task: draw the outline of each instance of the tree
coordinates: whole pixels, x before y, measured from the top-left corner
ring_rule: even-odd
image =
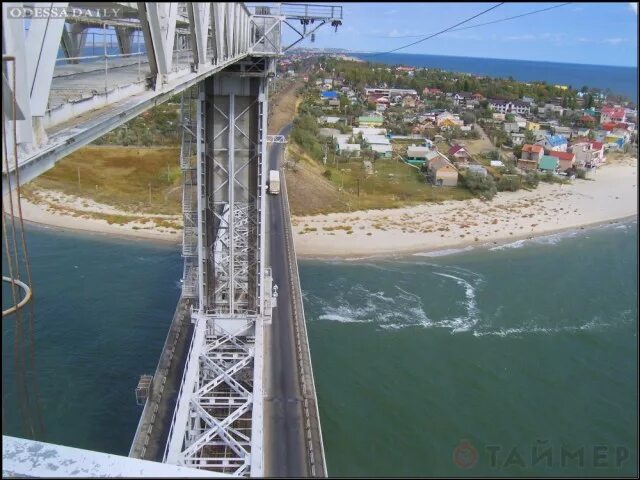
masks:
[[[521,145],[515,145],[513,149],[513,153],[516,158],[521,158],[522,150],[523,146]]]
[[[464,177],[464,184],[472,194],[481,198],[489,200],[493,198],[497,192],[497,188],[493,179],[490,175],[483,176],[479,174],[468,174]]]
[[[525,132],[525,135],[524,139],[525,143],[529,144],[533,144],[535,141],[535,135],[532,130],[527,129]]]

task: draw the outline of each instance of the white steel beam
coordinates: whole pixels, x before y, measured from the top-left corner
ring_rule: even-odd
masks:
[[[64,17],[57,18],[32,18],[27,38],[25,51],[26,55],[29,91],[31,106],[31,115],[37,117],[43,117],[45,114],[58,51],[65,23]],[[51,3],[37,2],[36,7],[66,7],[69,3]]]
[[[141,20],[145,20],[148,28],[143,30],[149,34],[144,36],[148,54],[153,56],[157,70],[151,72],[161,76],[167,76],[171,71],[173,56],[178,6],[177,2],[160,3],[156,2],[144,2],[145,15],[141,15]]]
[[[190,21],[190,30],[192,38],[192,46],[194,57],[194,62],[197,65],[205,64],[207,60],[207,43],[209,26],[210,24],[212,3],[190,2],[188,5],[188,10]]]

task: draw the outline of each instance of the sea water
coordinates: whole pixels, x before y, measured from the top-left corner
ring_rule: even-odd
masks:
[[[637,222],[626,222],[494,247],[441,255],[413,255],[383,260],[339,261],[301,260],[300,271],[329,474],[336,476],[519,476],[536,475],[605,476],[634,475],[637,462]],[[134,391],[139,375],[155,369],[179,293],[182,260],[177,246],[151,244],[141,240],[118,240],[33,228],[27,230],[34,277],[38,379],[48,442],[127,455],[142,410],[135,404]],[[3,434],[24,436],[15,403],[15,385],[11,367],[13,336],[11,323],[3,320]]]

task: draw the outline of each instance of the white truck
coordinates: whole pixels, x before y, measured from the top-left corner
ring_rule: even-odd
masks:
[[[270,170],[269,175],[269,193],[275,195],[279,194],[280,190],[280,178],[279,171],[277,170]]]

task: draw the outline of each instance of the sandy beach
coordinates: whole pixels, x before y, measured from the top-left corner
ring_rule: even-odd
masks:
[[[182,231],[175,228],[159,225],[155,222],[169,222],[173,224],[182,224],[181,216],[171,215],[155,215],[125,211],[87,199],[50,191],[39,191],[37,204],[22,197],[21,205],[23,217],[25,221],[65,230],[75,230],[112,235],[137,237],[151,239],[158,241],[177,243],[182,242]],[[111,223],[107,220],[94,217],[108,215],[129,217],[135,217],[126,223]],[[8,196],[4,197],[5,210],[9,211],[9,203]],[[16,197],[14,193],[14,210],[17,211]]]
[[[613,165],[602,166],[594,175],[594,180],[575,180],[566,185],[542,183],[533,191],[499,192],[492,201],[484,202],[477,199],[462,201],[451,201],[390,210],[370,211],[299,217],[293,217],[296,252],[301,257],[360,257],[457,249],[488,244],[503,243],[630,217],[637,216],[637,159],[628,159]]]
[[[478,200],[454,201],[387,210],[376,210],[292,218],[297,255],[304,257],[354,257],[379,256],[418,252],[428,252],[507,242],[637,216],[637,159],[628,159],[622,162],[600,168],[592,180],[576,180],[567,185],[540,183],[537,189],[531,191],[501,192],[489,203]],[[23,216],[26,221],[68,230],[79,230],[121,236],[131,236],[175,243],[181,243],[181,230],[165,224],[181,225],[181,217],[174,215],[154,215],[125,211],[84,199],[50,191],[40,191],[37,203],[22,199]],[[111,223],[95,216],[120,215],[129,217],[126,223]],[[10,208],[5,197],[5,208]]]

